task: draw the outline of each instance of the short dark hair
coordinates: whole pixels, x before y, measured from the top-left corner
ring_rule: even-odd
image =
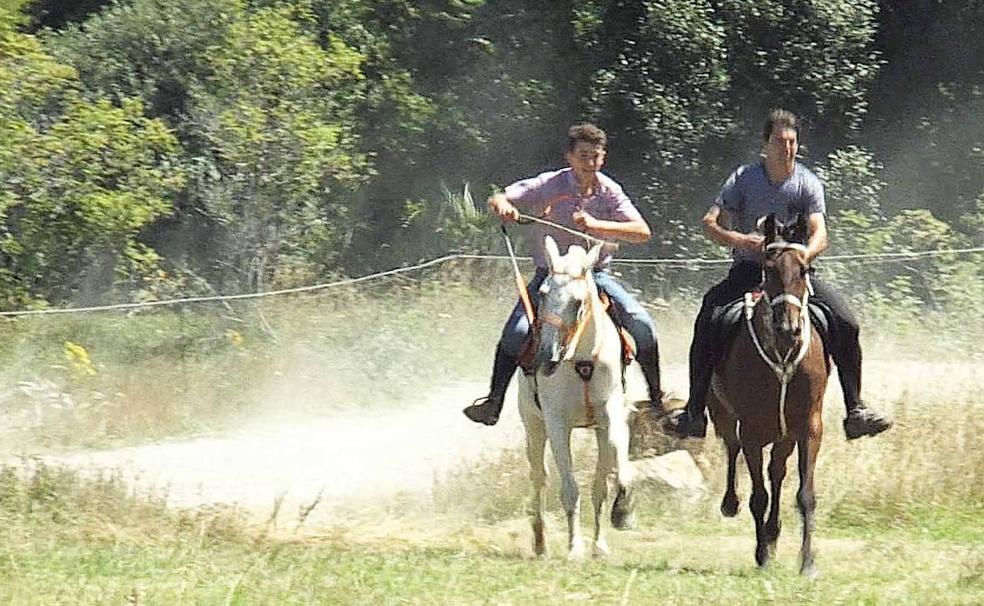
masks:
[[[582,123],[570,127],[568,131],[567,151],[572,152],[578,142],[586,142],[595,145],[599,145],[604,148],[607,144],[607,138],[606,134],[602,129],[591,123]]]
[[[799,136],[799,122],[795,114],[785,109],[778,108],[771,111],[766,118],[763,129],[763,141],[768,142],[772,134],[777,128],[782,130],[793,129]]]

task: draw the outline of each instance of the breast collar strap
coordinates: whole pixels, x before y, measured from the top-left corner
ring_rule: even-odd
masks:
[[[767,294],[763,292],[761,299],[756,299],[752,293],[745,293],[745,315],[746,325],[759,356],[775,374],[780,384],[779,407],[779,417],[780,437],[784,437],[787,432],[785,416],[785,404],[787,387],[798,367],[808,352],[810,345],[812,333],[808,310],[808,301],[812,288],[807,274],[807,288],[801,300],[792,294],[784,293],[770,300]],[[801,345],[794,360],[788,360],[789,354],[784,360],[772,359],[764,348],[755,329],[753,319],[756,306],[763,299],[771,308],[783,303],[790,303],[800,308],[801,338]]]

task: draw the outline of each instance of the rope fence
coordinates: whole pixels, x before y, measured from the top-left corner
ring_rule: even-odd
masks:
[[[293,294],[308,293],[375,280],[391,276],[420,270],[456,260],[510,260],[508,255],[476,254],[463,254],[446,255],[413,265],[331,282],[292,288],[234,295],[218,295],[180,298],[141,302],[82,307],[5,311],[0,312],[0,317],[10,317],[85,313],[128,310],[196,303],[223,302],[266,298]],[[880,263],[950,255],[964,255],[984,252],[984,247],[903,252],[832,255],[821,257],[822,262],[845,262]],[[733,263],[730,258],[711,259],[701,258],[666,258],[634,259],[613,259],[614,265],[657,266],[706,266],[727,265]],[[531,261],[531,257],[517,257],[518,260]]]

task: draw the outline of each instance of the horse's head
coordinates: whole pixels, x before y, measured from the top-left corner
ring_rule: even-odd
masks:
[[[545,248],[549,272],[540,289],[540,300],[537,313],[537,321],[539,328],[539,341],[534,363],[534,368],[543,368],[548,377],[554,372],[561,361],[568,359],[573,355],[582,326],[586,321],[597,292],[591,272],[599,257],[602,247],[596,244],[589,252],[577,245],[571,245],[565,255],[561,255],[555,241],[549,235],[545,239]]]
[[[763,222],[762,229],[765,240],[764,281],[763,289],[766,301],[769,305],[771,328],[777,340],[776,349],[786,353],[795,352],[801,343],[802,333],[809,321],[807,306],[809,290],[809,265],[807,260],[805,243],[808,235],[808,225],[805,217],[800,213],[791,223],[784,224],[777,220],[774,214],[770,214]]]

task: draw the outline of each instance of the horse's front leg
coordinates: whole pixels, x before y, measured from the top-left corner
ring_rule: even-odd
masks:
[[[580,559],[584,557],[584,547],[579,523],[580,503],[579,490],[574,476],[570,443],[571,429],[566,420],[558,415],[546,416],[546,428],[561,484],[561,501],[565,511],[568,523],[568,559]]]
[[[615,453],[609,438],[608,421],[600,421],[595,429],[598,448],[598,455],[592,495],[593,513],[593,557],[601,557],[607,555],[609,551],[607,544],[602,534],[601,523],[601,516],[609,494],[609,476],[615,466]]]
[[[616,529],[623,530],[636,528],[636,519],[634,511],[633,494],[634,469],[629,459],[629,445],[630,437],[628,425],[628,412],[625,406],[623,394],[619,391],[614,391],[606,407],[609,422],[607,430],[607,437],[614,459],[616,487],[616,495],[611,512],[611,523]]]
[[[739,507],[739,498],[737,492],[737,480],[736,476],[737,460],[741,447],[737,431],[737,418],[721,402],[712,391],[708,396],[708,408],[717,433],[722,439],[726,448],[727,468],[726,490],[719,509],[724,517],[733,517],[737,514]]]
[[[814,556],[811,543],[812,533],[815,524],[814,517],[816,498],[814,488],[814,474],[816,462],[822,436],[822,425],[818,414],[812,420],[810,430],[807,437],[799,440],[797,449],[798,455],[800,486],[797,495],[797,502],[802,518],[802,540],[800,554],[801,565],[800,573],[809,576],[815,576],[817,571],[815,567]]]
[[[770,556],[775,556],[776,544],[781,531],[780,511],[780,499],[782,486],[787,470],[786,466],[788,458],[795,446],[795,442],[787,437],[773,446],[769,468],[769,472],[771,487],[771,505],[765,529],[765,537]]]
[[[740,503],[736,487],[737,483],[736,476],[737,458],[740,451],[740,444],[736,441],[730,441],[726,440],[725,444],[727,460],[727,483],[725,495],[723,496],[720,508],[722,515],[726,517],[733,517],[737,514]]]
[[[531,525],[533,532],[533,546],[534,554],[539,557],[545,557],[547,553],[545,539],[545,531],[543,515],[544,509],[544,489],[546,482],[547,472],[545,461],[546,428],[542,419],[532,415],[524,415],[523,419],[526,430],[526,438],[527,456],[530,467],[530,478],[532,483],[533,493],[530,508]]]
[[[768,563],[770,555],[767,546],[765,530],[765,514],[768,504],[769,496],[765,486],[763,474],[763,458],[761,445],[750,446],[743,443],[743,450],[752,484],[752,491],[749,503],[749,507],[755,521],[756,537],[756,545],[755,556],[757,564],[762,568]]]

